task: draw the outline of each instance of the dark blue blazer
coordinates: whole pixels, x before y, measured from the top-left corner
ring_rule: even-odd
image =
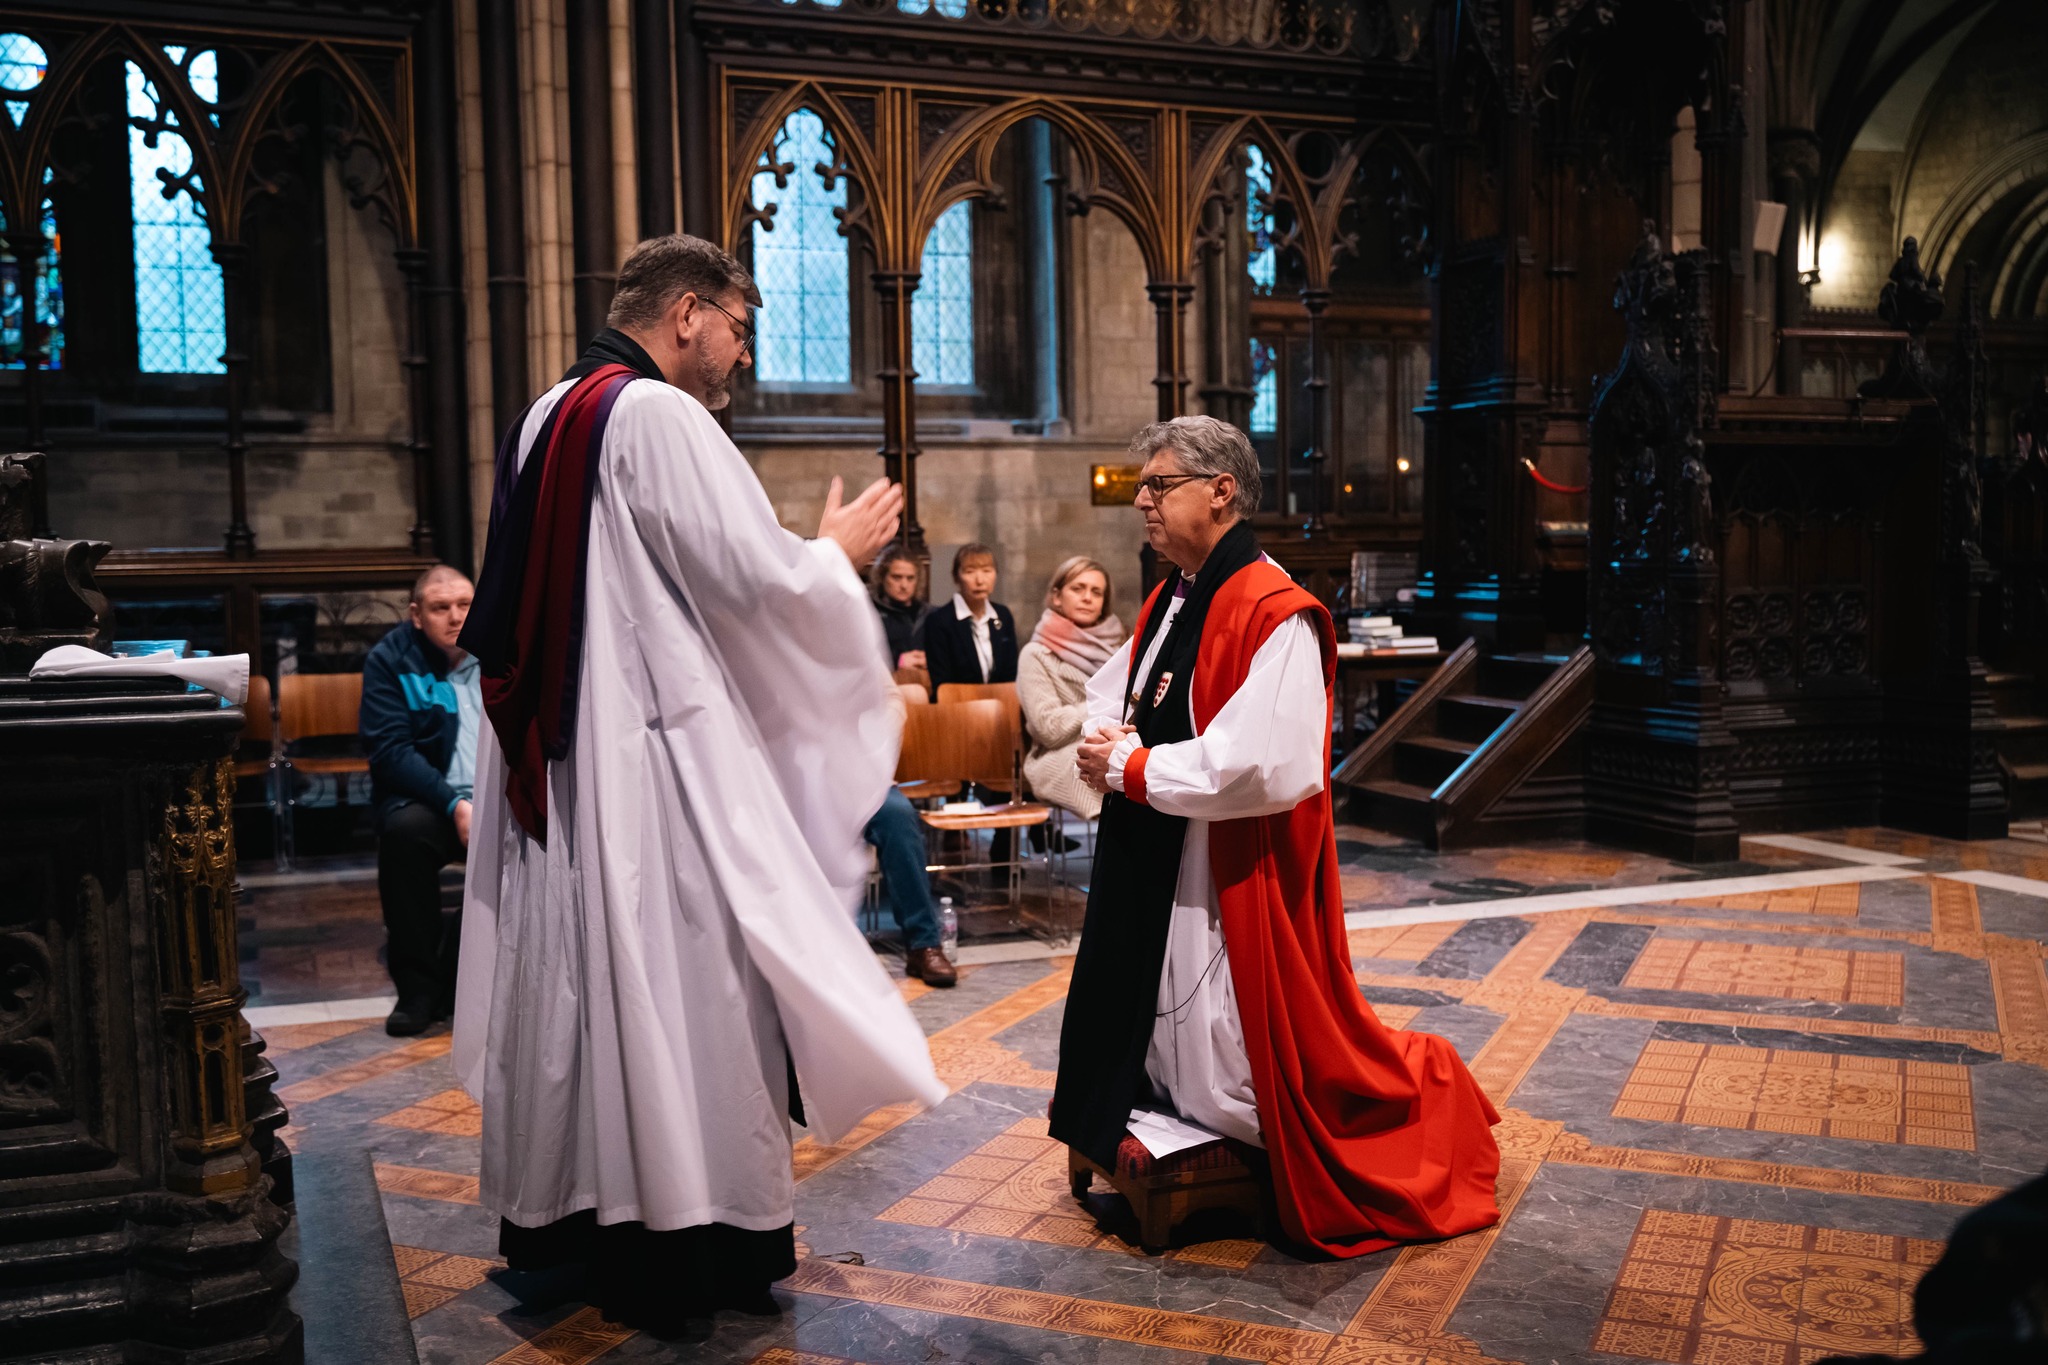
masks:
[[[982,677],[970,622],[957,617],[951,599],[934,604],[922,627],[923,646],[934,690],[943,683],[999,683],[1016,681],[1019,644],[1015,623],[1009,608],[1001,603],[991,603],[994,617],[990,624],[991,668],[988,677]]]

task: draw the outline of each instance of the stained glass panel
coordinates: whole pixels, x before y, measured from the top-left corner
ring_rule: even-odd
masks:
[[[1255,435],[1269,435],[1275,433],[1277,426],[1277,357],[1274,347],[1262,339],[1254,338],[1250,340],[1250,351],[1253,404],[1250,417],[1249,432]]]
[[[778,135],[770,159],[794,166],[786,186],[778,187],[771,171],[754,175],[751,191],[755,206],[776,205],[772,219],[753,226],[754,274],[762,295],[754,362],[758,379],[771,382],[847,383],[851,379],[848,247],[836,214],[847,207],[847,180],[840,176],[828,190],[816,167],[836,163],[835,144],[818,115],[807,108],[790,113]]]
[[[970,203],[962,201],[939,216],[924,245],[921,282],[912,305],[913,365],[922,381],[935,384],[968,385],[974,383],[974,332]]]
[[[1253,144],[1248,147],[1248,165],[1246,171],[1246,224],[1250,237],[1250,252],[1248,271],[1256,294],[1270,294],[1274,286],[1276,274],[1276,252],[1273,239],[1274,219],[1271,211],[1272,169],[1262,149]]]
[[[139,367],[144,373],[223,373],[221,354],[225,348],[225,313],[220,269],[211,256],[208,228],[196,202],[181,186],[194,165],[192,151],[170,110],[161,106],[154,86],[132,61],[126,64]],[[210,101],[217,97],[210,51],[193,56],[189,70],[196,93]]]
[[[42,326],[42,368],[62,369],[65,338],[63,327],[63,297],[60,264],[61,246],[52,202],[45,200],[42,206],[42,231],[46,244],[36,272],[37,314]],[[11,252],[0,246],[0,367],[18,369],[25,367],[22,325],[24,301],[20,286],[19,263]],[[4,212],[0,214],[0,233],[7,230]],[[46,169],[43,183],[48,186],[54,176]]]
[[[21,33],[0,34],[0,88],[14,94],[27,94],[39,86],[47,73],[47,59],[43,48],[31,38]]]

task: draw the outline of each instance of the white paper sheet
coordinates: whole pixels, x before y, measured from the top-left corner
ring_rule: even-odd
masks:
[[[1132,1111],[1127,1122],[1127,1129],[1156,1160],[1184,1150],[1222,1140],[1222,1136],[1200,1125],[1170,1114],[1140,1108]]]
[[[233,704],[242,706],[247,697],[250,665],[247,653],[187,660],[167,651],[139,657],[112,657],[82,646],[66,645],[49,650],[30,667],[31,679],[59,678],[74,679],[152,676],[174,676],[219,694]]]

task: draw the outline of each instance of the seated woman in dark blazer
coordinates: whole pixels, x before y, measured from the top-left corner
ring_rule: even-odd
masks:
[[[944,683],[1014,683],[1017,677],[1018,644],[1014,619],[1008,606],[990,600],[997,580],[996,560],[990,547],[976,543],[963,546],[954,557],[952,572],[957,591],[949,604],[935,604],[922,625],[923,648],[934,691]]]

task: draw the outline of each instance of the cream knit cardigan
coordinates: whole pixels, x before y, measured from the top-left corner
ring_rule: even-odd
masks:
[[[1035,641],[1025,644],[1019,653],[1017,686],[1028,744],[1023,770],[1030,791],[1039,800],[1055,804],[1087,820],[1099,816],[1103,796],[1082,784],[1076,768],[1077,753],[1087,716],[1087,675]]]

